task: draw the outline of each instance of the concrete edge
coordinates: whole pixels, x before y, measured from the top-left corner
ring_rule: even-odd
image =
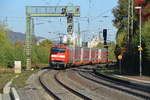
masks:
[[[3,93],[5,94],[9,94],[10,90],[10,86],[12,82],[12,80],[7,83],[6,84],[3,89]]]
[[[20,100],[19,95],[17,92],[17,91],[13,86],[11,89],[11,92],[10,92],[13,99],[14,100]]]
[[[0,100],[2,100],[2,94],[0,92]]]
[[[13,80],[19,76],[20,75],[16,75],[15,77],[10,80],[10,81],[6,83],[3,89],[3,93],[5,94],[9,94],[10,92],[11,86],[10,88],[11,85]]]

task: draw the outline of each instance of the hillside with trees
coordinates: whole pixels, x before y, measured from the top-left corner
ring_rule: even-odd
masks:
[[[4,25],[0,23],[0,67],[13,67],[14,65],[14,61],[21,61],[23,66],[25,66],[26,62],[25,51],[25,42],[20,40],[16,40],[12,42],[12,40],[11,40],[9,35],[10,30]],[[42,41],[38,46],[36,42],[36,40],[35,42],[33,38],[32,49],[33,47],[32,54],[32,66],[37,66],[48,65],[48,63],[49,51],[52,45],[52,41],[48,40],[46,40]]]

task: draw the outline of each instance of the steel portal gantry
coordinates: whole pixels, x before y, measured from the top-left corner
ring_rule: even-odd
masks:
[[[26,56],[26,66],[28,71],[31,67],[31,62],[32,46],[32,36],[34,23],[33,18],[36,17],[67,17],[67,30],[68,34],[73,34],[73,17],[80,17],[80,7],[78,6],[26,6],[26,44],[25,42],[26,46],[25,48]]]

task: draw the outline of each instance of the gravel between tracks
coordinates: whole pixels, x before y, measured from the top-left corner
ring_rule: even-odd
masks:
[[[130,95],[134,97],[136,98],[134,99],[141,100],[146,100],[141,98],[140,98],[136,96],[132,95],[132,91],[133,93],[136,92],[134,93],[144,94],[142,92],[129,88],[118,84],[107,81],[104,80],[99,78],[95,77],[92,75],[88,73],[81,73],[83,72],[79,73],[85,77],[89,76],[88,77],[89,79],[96,80],[98,82],[100,83],[98,84],[101,84],[107,87],[109,87],[117,89],[117,91],[123,92],[125,94],[130,96]],[[148,93],[145,93],[145,95],[148,95]],[[131,95],[130,93],[131,91]]]
[[[66,85],[76,91],[92,99],[93,100],[143,100],[136,97],[120,91],[104,86],[96,83],[84,78],[77,73],[80,71],[76,71],[70,70],[64,71],[50,70],[47,74],[43,74],[46,76],[43,76],[44,78],[45,83],[51,91],[63,100],[84,100],[72,93],[62,86],[55,80],[54,75],[57,74],[58,71],[59,73],[57,78]],[[28,85],[25,87],[17,90],[21,99],[22,100],[55,100],[44,90],[39,81],[39,76],[47,70],[42,70],[35,74],[31,75],[27,82]],[[93,78],[93,77],[83,72],[86,76]]]
[[[120,90],[128,93],[129,91],[129,94],[133,94],[138,96],[144,98],[144,96],[148,99],[150,95],[149,88],[149,86],[143,85],[140,84],[133,81],[119,80],[115,78],[110,78],[110,80],[108,75],[108,78],[104,76],[98,76],[94,73],[87,73],[83,74],[79,73],[82,75],[85,77],[86,77],[86,74],[88,74],[88,76],[92,76],[87,78],[93,79],[102,84],[105,83],[106,83],[106,85],[108,84],[110,86],[114,86],[115,89],[115,87],[118,88]]]
[[[82,87],[84,86],[81,85],[76,83],[76,82],[69,79],[68,80],[67,74],[68,73],[65,72],[61,73],[58,75],[60,80],[66,85],[74,90],[79,92],[81,94],[87,96],[87,97],[92,99],[93,100],[99,100],[101,99],[97,99],[97,96],[99,95],[94,95],[92,92],[90,95],[90,91]],[[63,77],[62,78],[62,76],[63,76]],[[64,76],[65,76],[65,77],[64,78]],[[104,99],[103,98],[103,100],[104,100]]]
[[[110,88],[104,86],[91,81],[84,78],[79,75],[78,74],[77,72],[73,71],[69,71],[66,73],[68,78],[73,81],[71,82],[70,80],[70,83],[67,83],[71,86],[75,86],[71,88],[75,88],[79,91],[80,91],[85,94],[90,96],[90,98],[91,96],[93,100],[142,100],[134,96],[130,95],[126,93],[121,92],[117,90]],[[76,85],[72,85],[70,84],[75,84]],[[64,81],[67,82],[69,81]]]
[[[44,83],[49,89],[51,92],[52,92],[58,97],[62,100],[84,100],[82,99],[69,91],[62,86],[55,80],[54,75],[57,74],[58,71],[54,70],[53,70],[51,71],[50,71],[46,74],[43,76],[44,80],[45,80]]]

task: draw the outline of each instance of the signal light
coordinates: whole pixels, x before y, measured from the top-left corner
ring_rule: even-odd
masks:
[[[62,13],[60,14],[66,14],[66,8],[62,8]]]
[[[79,12],[80,10],[80,8],[77,8],[76,11]]]
[[[73,16],[71,15],[72,16],[67,16],[67,21],[68,23],[72,23],[73,21]]]
[[[107,29],[103,29],[103,35],[105,41],[107,38]]]
[[[72,29],[73,27],[71,23],[69,26],[68,24],[67,31],[68,32],[72,32]]]
[[[107,36],[107,29],[103,29],[103,32],[104,44],[106,44]]]

